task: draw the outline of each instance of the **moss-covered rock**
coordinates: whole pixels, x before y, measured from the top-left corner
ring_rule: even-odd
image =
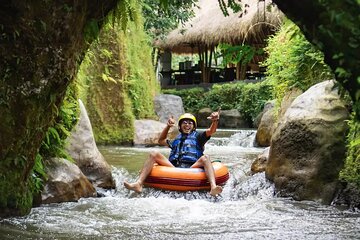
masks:
[[[90,20],[102,19],[114,7],[117,1],[113,0],[100,1],[96,2],[84,0],[74,2],[62,1],[51,1],[37,0],[32,2],[15,0],[2,4],[0,10],[1,19],[0,54],[0,111],[1,115],[0,130],[0,216],[25,214],[30,211],[32,204],[33,191],[37,188],[32,174],[38,150],[50,125],[52,125],[65,94],[67,88],[77,70],[78,62],[87,47],[84,37],[85,28]]]
[[[141,118],[155,118],[154,112],[153,99],[155,95],[159,90],[159,86],[156,81],[155,76],[151,62],[151,51],[142,27],[129,22],[126,33],[117,25],[109,24],[101,31],[98,41],[94,42],[81,66],[78,78],[84,87],[81,95],[87,109],[92,125],[97,144],[128,144],[133,142],[134,134],[134,120]]]

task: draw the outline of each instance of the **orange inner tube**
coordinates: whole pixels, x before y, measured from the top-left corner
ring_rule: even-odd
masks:
[[[175,168],[157,165],[154,166],[150,174],[146,179],[144,183],[145,186],[150,187],[157,188],[165,190],[182,191],[210,190],[210,185],[207,179],[204,169],[200,168]],[[213,162],[212,164],[215,172],[216,182],[217,185],[224,185],[229,178],[228,168],[220,162]]]

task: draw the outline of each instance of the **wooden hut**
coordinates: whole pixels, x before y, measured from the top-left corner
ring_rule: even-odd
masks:
[[[195,16],[188,22],[169,33],[167,37],[162,41],[157,42],[157,46],[165,53],[165,56],[169,56],[169,53],[186,54],[199,54],[199,68],[193,70],[201,70],[201,78],[200,82],[207,83],[211,80],[211,62],[213,57],[214,49],[221,43],[227,43],[233,45],[249,45],[258,48],[263,48],[267,37],[275,32],[279,27],[282,21],[283,15],[270,0],[241,0],[242,11],[235,13],[229,8],[229,16],[225,16],[220,7],[218,0],[199,0],[197,7],[194,8]],[[240,79],[244,78],[247,66],[245,66],[239,62],[236,66],[236,79]],[[263,56],[255,56],[250,63],[255,67],[259,62],[263,60]],[[167,68],[162,70],[165,76],[172,76],[168,73],[169,68],[167,64]],[[180,71],[185,70],[191,71],[192,69],[186,69],[186,65],[184,69],[179,69]]]

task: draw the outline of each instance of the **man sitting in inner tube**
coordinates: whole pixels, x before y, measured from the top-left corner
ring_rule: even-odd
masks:
[[[215,181],[215,173],[209,157],[203,154],[205,144],[216,131],[220,115],[220,110],[214,112],[208,117],[212,122],[209,128],[203,132],[196,131],[197,124],[196,119],[192,114],[186,113],[181,116],[178,121],[178,125],[180,133],[174,140],[168,140],[167,137],[169,129],[175,125],[175,121],[173,117],[169,118],[166,126],[159,137],[159,145],[168,146],[172,149],[168,160],[161,152],[154,151],[150,153],[149,157],[145,162],[137,181],[133,183],[129,183],[124,180],[124,185],[127,189],[135,191],[139,193],[142,192],[143,184],[145,180],[152,170],[154,163],[165,166],[174,167],[197,168],[204,168],[211,187],[210,192],[211,196],[216,196],[222,192],[222,187],[217,185]]]

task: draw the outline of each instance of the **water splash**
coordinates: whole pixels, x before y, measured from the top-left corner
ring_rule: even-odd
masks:
[[[5,239],[89,239],[93,240],[102,239],[200,239],[342,239],[359,239],[359,213],[341,211],[331,206],[325,206],[312,202],[298,202],[273,196],[273,185],[266,180],[264,172],[252,175],[248,172],[252,162],[258,153],[262,152],[262,148],[257,148],[252,145],[254,133],[234,133],[220,144],[214,143],[206,146],[206,152],[210,154],[213,160],[220,159],[229,168],[230,178],[224,187],[220,198],[210,197],[206,191],[196,192],[175,192],[146,188],[142,194],[137,194],[126,189],[122,185],[124,180],[135,181],[138,175],[138,170],[149,151],[154,149],[142,148],[111,148],[113,176],[116,182],[116,190],[102,190],[102,198],[87,198],[81,199],[77,202],[44,205],[33,209],[28,216],[20,218],[13,218],[0,220],[0,236]],[[244,135],[250,138],[242,140]],[[167,149],[159,149],[165,153]]]
[[[233,134],[229,137],[213,137],[209,140],[207,144],[215,146],[231,146],[250,147],[254,147],[256,132],[256,130],[242,130]]]

